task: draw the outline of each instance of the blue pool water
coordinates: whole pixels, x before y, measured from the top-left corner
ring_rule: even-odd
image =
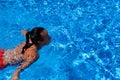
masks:
[[[120,80],[120,0],[0,0],[0,48],[8,49],[12,49],[13,48],[21,42],[25,40],[25,38],[21,35],[20,30],[25,29],[31,30],[33,27],[38,26],[42,26],[47,29],[52,38],[51,43],[47,46],[44,47],[39,51],[40,57],[37,61],[28,68],[23,71],[20,75],[20,80]],[[14,71],[17,67],[18,66],[10,66],[2,70],[0,70],[0,80],[10,80],[11,77]]]

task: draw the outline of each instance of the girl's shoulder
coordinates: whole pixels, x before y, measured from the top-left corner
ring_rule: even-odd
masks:
[[[29,48],[25,51],[24,56],[25,59],[37,60],[39,56],[38,52],[34,49],[33,48]]]

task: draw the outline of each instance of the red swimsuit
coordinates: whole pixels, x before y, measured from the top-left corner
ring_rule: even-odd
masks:
[[[3,62],[3,58],[4,50],[0,50],[0,69],[3,69],[5,66]]]

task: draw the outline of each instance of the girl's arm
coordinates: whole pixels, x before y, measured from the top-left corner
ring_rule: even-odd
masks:
[[[36,54],[35,56],[31,55],[29,55],[26,61],[22,62],[18,69],[15,71],[13,75],[11,80],[18,80],[20,72],[27,67],[37,59]]]

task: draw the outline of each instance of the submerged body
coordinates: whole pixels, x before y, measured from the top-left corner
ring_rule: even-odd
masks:
[[[35,57],[36,55],[36,60],[38,56],[37,51],[34,47],[34,45],[30,47],[30,48],[25,51],[24,55],[22,54],[21,54],[23,46],[25,45],[25,42],[24,42],[22,43],[15,48],[11,50],[4,50],[3,57],[3,62],[5,66],[10,65],[15,65],[20,63],[26,60],[27,60],[27,56],[30,55],[31,52],[29,51],[34,51],[36,52],[32,53]],[[29,54],[26,53],[30,52],[29,53]]]
[[[49,36],[47,31],[43,28],[35,27],[37,28],[35,28],[30,32],[28,32],[25,30],[22,31],[22,34],[26,36],[26,40],[27,41],[23,42],[13,49],[11,50],[0,50],[0,69],[2,69],[9,65],[15,65],[19,64],[19,67],[18,68],[14,73],[11,79],[12,80],[18,80],[20,72],[25,68],[29,66],[32,63],[37,60],[39,56],[38,51],[42,46],[49,44],[50,40],[50,36]]]
[[[25,55],[21,54],[22,48],[23,47],[25,43],[20,44],[18,47],[17,47],[11,50],[7,50],[4,52],[3,61],[4,59],[4,64],[7,65],[14,65],[18,64],[18,63],[23,61],[24,60],[24,56]]]

